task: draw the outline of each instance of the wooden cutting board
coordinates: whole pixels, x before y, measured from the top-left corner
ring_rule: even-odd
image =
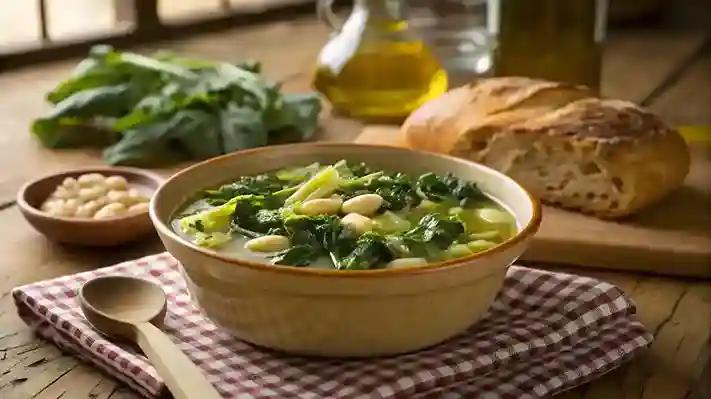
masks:
[[[542,227],[521,259],[528,262],[539,262],[569,264],[581,266],[711,278],[711,142],[695,142],[690,144],[692,151],[692,167],[684,186],[660,203],[625,221],[613,222],[551,207],[544,207]],[[370,126],[365,128],[355,141],[359,143],[404,146],[404,142],[396,126]]]

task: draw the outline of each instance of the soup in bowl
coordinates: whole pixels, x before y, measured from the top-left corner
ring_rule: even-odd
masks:
[[[513,180],[485,166],[442,155],[369,145],[311,143],[260,148],[219,157],[183,170],[164,183],[151,201],[151,217],[167,250],[178,259],[192,298],[208,318],[247,342],[302,355],[358,357],[389,355],[422,349],[461,333],[483,316],[502,285],[508,266],[520,256],[540,224],[539,204]]]

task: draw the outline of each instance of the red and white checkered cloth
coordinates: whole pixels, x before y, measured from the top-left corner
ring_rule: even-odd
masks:
[[[75,294],[82,283],[94,277],[106,275],[132,275],[160,283],[169,297],[169,309],[165,330],[191,359],[202,368],[225,398],[347,398],[351,399],[372,398],[535,398],[547,396],[580,385],[609,371],[630,359],[651,342],[652,337],[635,318],[635,306],[615,286],[594,279],[513,266],[509,272],[503,289],[486,317],[465,333],[438,346],[417,353],[378,359],[337,361],[287,356],[254,347],[231,336],[204,317],[191,303],[175,259],[167,254],[160,254],[110,267],[15,288],[13,295],[20,316],[42,336],[52,341],[61,348],[95,365],[124,382],[146,397],[156,397],[166,389],[153,367],[132,347],[118,345],[97,334],[82,316]]]

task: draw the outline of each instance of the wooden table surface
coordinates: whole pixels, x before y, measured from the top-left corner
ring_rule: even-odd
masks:
[[[4,399],[28,399],[137,398],[112,379],[37,339],[17,317],[9,293],[14,286],[99,267],[163,250],[157,239],[128,247],[109,250],[90,250],[57,246],[47,241],[26,223],[12,202],[17,188],[29,178],[54,170],[101,163],[96,155],[83,151],[53,152],[39,147],[28,135],[29,121],[44,111],[43,94],[67,74],[73,62],[35,67],[0,76],[0,236],[0,395]],[[564,398],[633,398],[656,399],[710,398],[711,364],[711,282],[584,270],[586,274],[617,284],[636,301],[640,318],[656,338],[649,351],[637,360],[587,385],[560,395]],[[699,58],[681,73],[678,80],[661,91],[655,89],[700,48],[707,35],[697,31],[670,31],[661,33],[645,31],[625,31],[612,35],[606,54],[603,90],[610,95],[647,103],[650,108],[676,124],[711,124],[711,51]],[[159,46],[206,56],[235,60],[249,57],[263,60],[269,77],[286,81],[286,88],[297,90],[308,89],[311,66],[315,55],[326,39],[327,31],[311,19],[274,24]],[[352,140],[363,127],[359,123],[324,115],[322,140]]]

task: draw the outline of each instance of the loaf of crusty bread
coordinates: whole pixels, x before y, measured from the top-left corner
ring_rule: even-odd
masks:
[[[453,90],[425,104],[408,118],[402,127],[406,143],[410,148],[444,153],[464,158],[487,165],[504,173],[515,179],[543,202],[595,215],[601,218],[615,218],[631,214],[659,200],[681,185],[690,168],[689,150],[683,138],[653,114],[630,102],[597,97],[585,87],[518,77],[481,79]]]

